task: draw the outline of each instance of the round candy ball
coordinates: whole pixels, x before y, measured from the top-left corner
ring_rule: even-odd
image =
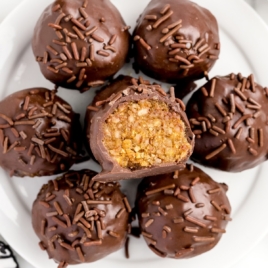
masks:
[[[95,86],[102,85],[105,81],[116,73],[124,64],[128,55],[130,39],[128,29],[119,12],[113,4],[108,0],[57,0],[47,7],[41,15],[35,27],[32,43],[33,52],[39,64],[41,71],[46,78],[55,84],[66,88],[77,89],[83,92]]]
[[[266,89],[261,86],[254,81],[254,76],[244,77],[240,74],[232,74],[223,77],[219,76],[213,78],[193,94],[187,105],[187,112],[191,125],[192,129],[196,136],[196,143],[191,159],[206,166],[230,172],[239,172],[256,166],[267,160],[267,149],[265,145],[268,143],[268,136],[267,113],[268,97]]]
[[[80,146],[81,127],[79,121],[79,115],[74,112],[69,104],[55,94],[55,92],[44,88],[32,88],[19,91],[8,96],[0,102],[0,166],[11,173],[10,175],[21,176],[43,176],[57,174],[67,170],[75,163],[76,159],[80,152]]]
[[[92,262],[98,260],[119,249],[124,245],[127,235],[129,219],[130,206],[126,197],[120,190],[120,184],[111,182],[107,183],[94,182],[92,178],[97,174],[90,170],[83,170],[81,171],[70,171],[61,177],[49,182],[43,186],[34,202],[32,209],[32,224],[35,232],[40,240],[39,244],[42,249],[47,251],[49,258],[53,258],[56,262],[60,263],[59,267],[65,267],[69,264],[75,264]]]
[[[174,171],[182,167],[190,156],[194,146],[194,137],[189,126],[188,120],[184,112],[185,106],[180,99],[175,98],[174,89],[175,88],[171,87],[168,95],[160,85],[152,84],[141,77],[137,79],[129,77],[119,77],[115,80],[96,95],[92,104],[88,106],[85,125],[86,138],[93,154],[102,167],[102,172],[97,175],[95,180],[106,180],[135,179]]]
[[[149,76],[162,81],[172,83],[176,83],[182,80],[196,80],[208,75],[208,73],[218,58],[220,51],[220,45],[217,21],[210,11],[188,0],[152,0],[138,19],[137,25],[133,35],[134,45],[134,54],[136,67]]]
[[[150,249],[160,257],[166,257],[178,259],[194,257],[210,250],[218,243],[223,233],[226,232],[226,226],[230,218],[229,216],[231,209],[226,193],[227,189],[227,185],[218,183],[211,179],[209,176],[199,169],[191,165],[183,170],[168,174],[145,178],[139,185],[136,203],[136,207],[138,215],[141,232]]]

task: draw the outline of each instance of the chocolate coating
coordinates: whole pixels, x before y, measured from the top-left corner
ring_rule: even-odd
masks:
[[[91,105],[94,106],[95,106],[97,102],[100,102],[105,100],[112,96],[110,95],[116,94],[122,91],[128,87],[133,86],[132,79],[134,78],[130,76],[120,75],[116,78],[117,79],[112,80],[108,85],[104,87],[98,92],[97,93],[94,98]]]
[[[187,79],[180,81],[180,83],[175,86],[175,94],[177,98],[182,99],[185,97],[197,88],[197,84],[192,80],[185,80]]]
[[[124,64],[128,55],[130,39],[130,35],[128,29],[119,12],[113,4],[108,0],[57,0],[46,8],[39,19],[35,27],[32,43],[33,52],[39,64],[41,71],[45,77],[47,79],[59,86],[72,89],[79,89],[82,93],[94,86],[98,86],[103,84],[105,80],[113,76]]]
[[[152,0],[148,5],[138,20],[136,28],[133,35],[134,43],[134,56],[137,67],[143,72],[149,76],[162,81],[172,83],[180,82],[184,78],[195,80],[206,76],[219,56],[220,50],[218,27],[215,17],[206,9],[188,0]]]
[[[212,79],[196,92],[192,96],[187,105],[187,114],[191,123],[192,129],[197,136],[194,152],[191,158],[195,161],[204,165],[218,169],[231,172],[238,172],[255,167],[267,159],[267,149],[265,145],[268,141],[267,109],[268,105],[267,92],[264,88],[256,83],[252,74],[248,78],[241,75],[232,75],[222,77],[218,76]]]
[[[55,92],[44,88],[32,88],[19,91],[10,95],[0,102],[0,166],[6,170],[12,175],[23,177],[24,176],[43,176],[57,174],[68,170],[75,162],[76,158],[80,152],[81,142],[79,141],[81,134],[81,127],[79,121],[79,115],[73,112],[70,105],[55,94]]]
[[[80,171],[70,171],[58,179],[49,182],[43,186],[33,204],[32,211],[32,224],[35,232],[41,241],[39,244],[41,248],[47,251],[49,258],[53,258],[56,262],[60,263],[60,267],[64,267],[64,264],[75,264],[91,262],[98,260],[119,249],[123,246],[126,239],[129,220],[129,213],[131,209],[126,198],[119,189],[120,185],[117,183],[104,183],[94,182],[91,178],[97,174],[90,170],[84,170]]]
[[[178,258],[188,258],[196,256],[208,251],[216,245],[225,231],[226,226],[229,220],[231,220],[229,216],[231,209],[226,193],[228,187],[224,184],[220,184],[211,179],[208,175],[201,170],[191,165],[179,172],[145,178],[140,184],[137,192],[136,207],[139,219],[140,228],[145,240],[152,251],[161,257]]]
[[[118,77],[99,90],[95,96],[91,104],[87,110],[84,122],[84,129],[85,145],[88,152],[93,159],[95,159],[95,158],[90,148],[90,132],[91,120],[93,116],[96,112],[96,110],[91,110],[90,107],[95,107],[96,103],[104,101],[109,98],[112,94],[116,94],[121,91],[127,88],[128,87],[133,85],[131,81],[132,77],[123,75],[119,75]]]
[[[125,179],[140,178],[151,175],[155,175],[173,171],[180,168],[183,168],[185,163],[191,154],[194,144],[194,136],[189,127],[189,123],[181,105],[181,101],[177,99],[173,99],[170,95],[165,93],[163,89],[158,85],[150,85],[150,83],[140,78],[139,80],[129,77],[120,76],[114,83],[112,83],[98,94],[95,98],[92,104],[88,108],[85,122],[87,139],[93,154],[102,167],[102,172],[97,175],[93,180],[104,180],[104,181]],[[132,169],[121,167],[109,154],[103,143],[103,125],[109,115],[111,114],[123,103],[139,101],[140,100],[156,100],[164,102],[169,106],[171,110],[180,115],[181,120],[185,125],[185,135],[191,148],[184,159],[178,162],[165,163],[159,164],[149,167],[139,167]]]

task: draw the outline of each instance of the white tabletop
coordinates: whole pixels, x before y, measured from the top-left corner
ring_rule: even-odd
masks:
[[[238,263],[236,264],[234,268],[254,268],[252,267],[261,268],[268,268],[268,256],[267,252],[268,246],[268,234],[253,250]],[[244,0],[249,3],[250,3],[264,20],[268,24],[268,0]],[[22,0],[11,0],[3,1],[5,0],[0,0],[0,23],[10,11],[16,7]],[[22,258],[17,254],[16,254],[20,268],[34,268]],[[3,265],[0,264],[0,268],[6,268],[1,266]],[[0,240],[4,240],[1,237],[0,235]],[[223,1],[225,0],[220,0]],[[5,266],[8,267],[10,266]],[[39,267],[34,267],[37,268]]]

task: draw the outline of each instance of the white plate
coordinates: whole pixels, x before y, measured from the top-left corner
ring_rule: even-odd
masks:
[[[246,172],[235,174],[230,174],[206,168],[202,168],[217,181],[227,183],[230,189],[228,193],[233,209],[232,216],[233,220],[227,228],[227,233],[213,250],[196,258],[185,260],[160,259],[148,249],[143,239],[130,238],[130,260],[125,260],[123,249],[94,264],[81,265],[76,267],[107,267],[114,268],[137,267],[144,268],[150,265],[159,268],[165,265],[171,268],[180,265],[185,268],[193,268],[201,266],[223,268],[231,267],[241,258],[251,250],[268,231],[268,210],[260,207],[268,202],[268,181],[266,177],[268,170],[268,163]],[[210,75],[225,75],[231,72],[241,72],[245,76],[253,72],[258,82],[263,85],[268,85],[268,57],[266,53],[268,41],[268,30],[265,25],[250,7],[241,0],[226,0],[222,1],[208,0],[197,0],[199,4],[211,10],[217,18],[220,28],[222,49],[220,58]],[[0,26],[0,99],[20,89],[38,86],[53,88],[52,84],[43,78],[31,52],[30,43],[35,23],[42,11],[52,0],[25,0],[16,8]],[[37,178],[14,178],[10,179],[4,171],[0,169],[0,232],[14,249],[36,268],[47,268],[56,267],[51,260],[48,260],[46,253],[41,251],[38,246],[38,240],[31,227],[31,205],[43,183],[48,181],[49,177]],[[128,1],[124,0],[112,0],[122,13],[125,20],[133,29],[137,18],[149,1],[145,0]],[[86,106],[92,99],[94,91],[87,92],[82,95],[77,92],[59,88],[59,94],[73,105],[76,111],[82,114],[82,121]],[[87,167],[99,171],[99,167],[94,161],[74,166],[78,169]],[[124,182],[123,189],[127,192],[135,187],[138,181],[132,181]],[[120,73],[135,75],[129,63]],[[130,192],[130,200],[134,201],[134,194]]]

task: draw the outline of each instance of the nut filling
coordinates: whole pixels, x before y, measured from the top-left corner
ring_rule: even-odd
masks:
[[[154,100],[141,100],[139,101],[123,103],[108,117],[103,126],[104,130],[103,144],[108,151],[111,157],[116,160],[121,167],[132,169],[144,168],[163,163],[178,162],[186,158],[192,148],[187,139],[185,131],[185,125],[179,114],[173,111],[165,102]]]

